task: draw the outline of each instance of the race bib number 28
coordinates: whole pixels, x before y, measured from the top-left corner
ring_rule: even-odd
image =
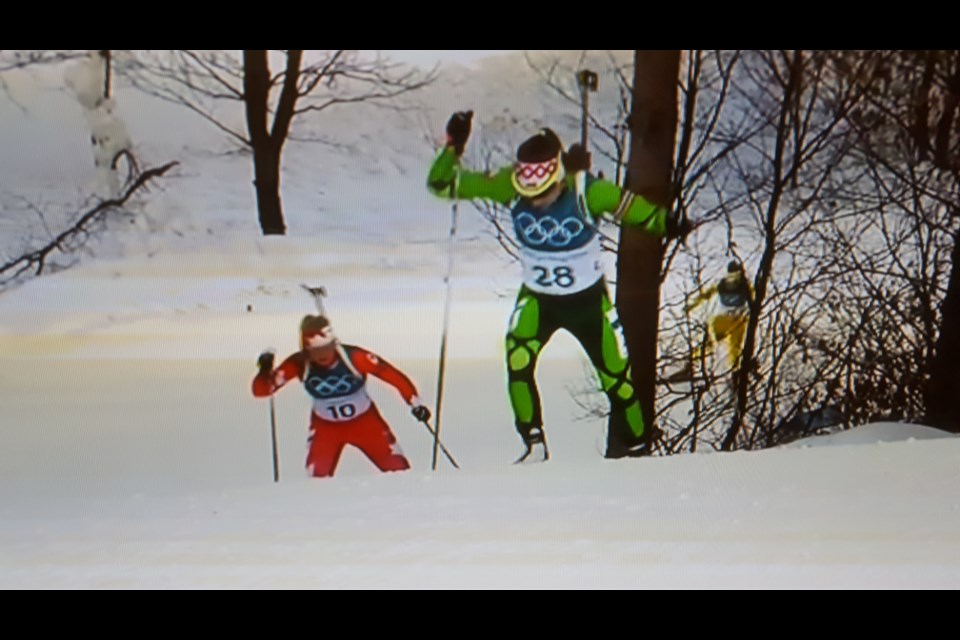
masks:
[[[568,289],[574,287],[577,281],[575,272],[570,266],[560,266],[551,268],[547,266],[535,265],[533,269],[537,275],[535,282],[542,287],[547,288],[554,286],[564,289]]]
[[[564,295],[579,292],[593,285],[602,275],[602,264],[599,250],[594,250],[592,245],[575,251],[550,253],[527,250],[523,251],[524,277],[524,284],[533,291],[555,295]]]

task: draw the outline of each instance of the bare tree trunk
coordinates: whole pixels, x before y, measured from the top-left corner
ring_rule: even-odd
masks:
[[[100,50],[100,54],[104,61],[105,71],[105,75],[103,97],[108,100],[111,96],[111,79],[112,71],[111,50]]]
[[[295,119],[346,104],[385,102],[428,85],[437,74],[406,70],[378,56],[372,59],[346,50],[317,51],[310,62],[304,60],[304,50],[243,50],[239,65],[233,53],[219,50],[156,50],[143,52],[141,62],[125,72],[136,86],[149,94],[192,111],[253,153],[254,166],[253,175],[259,223],[265,235],[278,235],[286,232],[280,187],[282,152]],[[218,112],[217,104],[242,102],[245,110],[245,129],[223,119]],[[271,73],[271,62],[285,58],[285,69]],[[0,70],[5,67],[0,58]]]
[[[928,420],[931,425],[960,434],[960,378],[955,373],[956,363],[960,361],[960,232],[954,233],[951,272],[946,295],[943,301],[941,324],[930,379],[925,392]],[[944,112],[938,125],[935,146],[936,163],[941,169],[950,170],[956,178],[959,164],[955,150],[951,149],[951,142],[956,139],[952,129],[960,105],[960,52],[954,57],[955,63],[944,101]]]
[[[955,234],[950,278],[947,292],[942,304],[942,316],[939,336],[930,377],[926,390],[927,419],[929,425],[960,434],[960,377],[956,373],[957,364],[960,360],[960,234]]]
[[[680,50],[636,50],[632,112],[629,120],[631,135],[627,188],[660,205],[668,206],[672,200],[672,178],[675,141],[677,126],[677,91],[680,62]],[[633,380],[637,390],[649,436],[655,415],[654,406],[656,380],[661,268],[665,247],[661,239],[637,230],[624,227],[621,231],[618,255],[617,305],[632,363]]]
[[[284,235],[286,230],[280,197],[280,146],[272,138],[268,130],[268,101],[271,81],[266,50],[243,50],[244,68],[244,101],[246,109],[247,125],[253,151],[254,169],[254,182],[260,225],[264,235]]]
[[[280,154],[275,152],[271,145],[266,145],[254,149],[254,182],[260,225],[264,235],[285,235],[286,229],[280,195]]]

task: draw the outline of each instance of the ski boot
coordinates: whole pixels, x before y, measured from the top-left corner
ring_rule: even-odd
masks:
[[[549,458],[549,452],[542,429],[538,427],[534,427],[523,438],[525,447],[525,451],[515,462],[515,464],[541,462],[546,462]]]
[[[653,455],[655,447],[654,444],[661,435],[660,431],[657,427],[653,427],[653,431],[647,436],[636,437],[631,434],[626,437],[608,437],[607,449],[604,457],[608,459],[633,458],[645,457]]]

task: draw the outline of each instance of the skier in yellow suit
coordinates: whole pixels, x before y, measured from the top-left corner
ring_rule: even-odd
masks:
[[[690,360],[684,368],[668,377],[669,382],[689,381],[693,373],[693,363],[710,354],[719,342],[725,343],[729,368],[735,376],[738,374],[744,339],[750,312],[754,297],[752,286],[745,274],[742,263],[734,259],[727,265],[727,275],[716,283],[697,293],[686,305],[686,311],[691,311],[708,302],[714,302],[714,307],[710,309],[707,339],[703,345],[694,349]]]

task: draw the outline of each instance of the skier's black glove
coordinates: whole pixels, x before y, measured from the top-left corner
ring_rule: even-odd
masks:
[[[425,422],[429,420],[431,416],[431,413],[427,406],[419,405],[412,408],[411,413],[417,420],[421,422]]]
[[[462,155],[471,130],[473,111],[461,111],[453,114],[448,121],[446,128],[448,139],[447,144],[453,147],[458,156]]]
[[[572,174],[581,171],[589,171],[592,163],[592,158],[590,152],[579,143],[573,143],[562,157],[563,164],[567,174]]]
[[[258,357],[257,365],[261,375],[268,375],[273,372],[275,356],[275,354],[271,352],[264,352]]]

